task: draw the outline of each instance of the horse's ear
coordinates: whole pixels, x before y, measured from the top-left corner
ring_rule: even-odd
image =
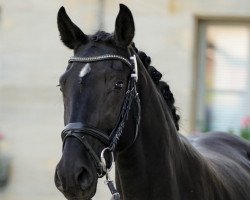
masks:
[[[116,19],[115,28],[115,32],[114,34],[115,40],[119,46],[126,46],[130,45],[133,39],[135,31],[135,27],[133,17],[131,12],[128,8],[128,7],[122,4],[120,4],[120,10],[118,15]]]
[[[85,43],[87,39],[87,35],[84,34],[71,20],[67,14],[65,8],[63,7],[61,7],[58,12],[57,19],[58,30],[59,30],[62,42],[68,47],[71,49],[75,49],[77,47],[81,44]]]

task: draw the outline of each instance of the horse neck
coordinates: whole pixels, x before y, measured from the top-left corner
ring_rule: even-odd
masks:
[[[182,195],[185,194],[192,198],[192,190],[194,191],[197,183],[203,185],[206,183],[201,183],[199,176],[201,175],[206,177],[210,175],[210,170],[203,159],[189,143],[188,141],[180,139],[170,113],[166,108],[166,104],[158,90],[147,73],[145,73],[144,76],[145,81],[142,85],[139,90],[142,108],[140,128],[138,137],[134,144],[129,148],[123,151],[117,155],[116,166],[116,184],[123,197],[122,200],[145,199],[155,199],[159,200],[163,199],[174,200],[182,199]],[[195,172],[197,178],[193,177]],[[191,191],[191,195],[187,194]],[[192,168],[195,164],[195,169]]]
[[[141,102],[141,109],[142,109],[140,126],[138,138],[130,148],[118,154],[116,164],[116,178],[118,187],[123,194],[124,198],[122,199],[160,199],[159,196],[174,197],[169,199],[179,199],[178,186],[174,170],[176,169],[174,159],[179,153],[177,150],[180,143],[170,112],[166,112],[165,104],[166,104],[148,74],[144,73],[142,79],[144,79],[144,83],[139,83],[139,91]]]

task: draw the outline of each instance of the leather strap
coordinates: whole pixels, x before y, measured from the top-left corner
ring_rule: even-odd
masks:
[[[64,133],[66,133],[64,137],[63,138],[63,147],[64,149],[65,142],[67,138],[72,137],[76,138],[77,139],[82,143],[86,150],[94,161],[96,167],[98,172],[98,177],[103,177],[104,175],[102,163],[100,159],[97,155],[96,153],[90,145],[86,139],[84,135],[75,132],[71,130],[66,132]]]
[[[89,126],[84,125],[82,122],[74,122],[76,123],[71,123],[67,124],[62,132],[61,136],[63,141],[63,137],[64,139],[65,135],[67,135],[69,131],[73,131],[74,133],[78,133],[84,135],[89,135],[94,137],[101,141],[105,146],[108,146],[109,144],[109,138],[106,134],[99,130],[95,128],[93,128]]]
[[[129,60],[119,55],[103,54],[105,55],[90,57],[75,57],[77,56],[70,57],[69,62],[68,60],[69,64],[71,62],[83,62],[85,63],[90,62],[94,62],[106,60],[119,60],[123,62],[132,70],[133,70],[132,65]]]

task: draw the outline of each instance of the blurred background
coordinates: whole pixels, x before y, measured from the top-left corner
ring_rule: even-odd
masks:
[[[119,9],[119,3],[124,3],[132,10],[136,26],[135,42],[137,47],[152,57],[152,64],[163,74],[163,79],[169,83],[174,94],[179,112],[181,116],[181,134],[196,134],[203,131],[226,131],[249,139],[250,114],[250,0],[244,0],[129,0],[125,1],[103,0],[55,0],[51,1],[37,0],[0,0],[0,200],[57,200],[64,198],[54,185],[53,177],[55,167],[61,156],[61,147],[60,132],[63,127],[63,108],[60,91],[57,87],[59,76],[65,69],[68,58],[73,54],[60,41],[56,21],[57,10],[64,5],[72,20],[87,34],[91,34],[100,29],[110,32],[114,30],[115,19]],[[109,199],[108,190],[100,180],[100,188],[95,199]]]

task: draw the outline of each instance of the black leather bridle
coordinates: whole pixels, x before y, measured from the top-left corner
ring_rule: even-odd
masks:
[[[127,85],[127,89],[121,109],[119,117],[115,126],[111,133],[109,135],[101,131],[94,127],[86,126],[81,122],[70,123],[66,125],[61,134],[64,146],[66,139],[70,137],[74,137],[78,139],[84,146],[95,163],[97,170],[98,177],[101,177],[105,175],[109,169],[106,165],[106,163],[103,155],[106,150],[110,152],[113,158],[113,153],[120,138],[123,132],[125,125],[126,120],[127,122],[129,112],[133,102],[137,106],[136,113],[135,112],[136,117],[135,128],[135,134],[133,142],[134,143],[137,137],[140,121],[141,112],[139,95],[138,95],[136,83],[138,79],[138,74],[136,57],[135,55],[130,57],[130,60],[119,55],[106,54],[101,56],[91,57],[72,57],[69,59],[69,63],[75,62],[79,62],[86,63],[95,62],[107,60],[120,60],[128,66],[131,71],[131,75]],[[92,136],[104,144],[106,148],[102,151],[101,155],[97,155],[97,154],[93,149],[86,139],[86,135]]]

